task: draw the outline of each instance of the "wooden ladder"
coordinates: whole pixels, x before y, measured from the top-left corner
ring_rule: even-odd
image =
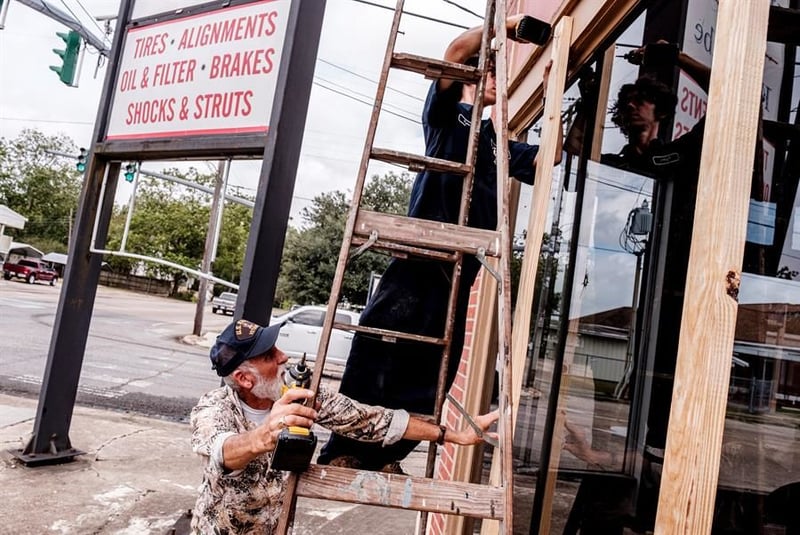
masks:
[[[436,460],[437,444],[430,442],[424,478],[312,464],[303,474],[290,474],[277,533],[286,535],[292,522],[297,496],[421,511],[420,533],[424,533],[428,513],[452,514],[499,521],[501,533],[511,533],[513,490],[512,455],[510,269],[511,232],[509,222],[508,152],[497,150],[498,231],[466,227],[473,185],[473,171],[477,158],[486,75],[492,43],[490,23],[484,25],[478,68],[394,51],[405,0],[397,0],[395,12],[345,231],[320,340],[311,389],[318,391],[332,329],[337,328],[364,333],[389,341],[406,340],[441,346],[442,353],[433,418],[440,423],[445,395],[445,386],[462,262],[465,254],[476,256],[498,281],[499,354],[502,362],[499,395],[500,420],[498,424],[501,479],[500,485],[485,485],[432,479]],[[340,324],[335,319],[348,259],[368,248],[403,257],[412,256],[451,262],[453,267],[445,330],[441,338],[384,329]],[[456,162],[373,147],[374,140],[390,69],[411,71],[432,79],[447,79],[477,84],[476,99],[473,107],[466,162]],[[457,225],[364,210],[360,206],[370,160],[378,160],[407,167],[411,171],[434,170],[464,176],[464,182]],[[507,78],[506,39],[495,39],[497,96],[495,115],[498,147],[508,147],[506,82]],[[496,35],[505,36],[506,0],[488,0],[485,21],[494,21]],[[493,256],[499,269],[492,269],[486,261]]]

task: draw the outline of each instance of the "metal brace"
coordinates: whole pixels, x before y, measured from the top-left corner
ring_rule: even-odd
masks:
[[[369,239],[364,243],[357,249],[350,254],[349,259],[351,260],[355,258],[363,253],[373,245],[375,244],[378,239],[378,230],[373,230],[370,235]]]
[[[486,255],[486,249],[482,247],[478,249],[476,257],[479,262],[485,267],[501,286],[502,282],[500,274],[494,269],[491,266],[488,261]]]
[[[483,429],[477,425],[470,415],[466,411],[462,405],[448,392],[446,396],[448,400],[462,415],[470,426],[475,432],[478,437],[488,444],[494,447],[499,447],[499,441],[491,436],[486,435]]]

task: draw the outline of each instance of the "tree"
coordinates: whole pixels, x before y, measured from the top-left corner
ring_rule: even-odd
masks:
[[[128,252],[155,257],[195,269],[200,265],[203,255],[210,208],[208,195],[198,190],[160,179],[141,176],[126,246]],[[156,263],[145,265],[148,275],[172,280],[171,296],[177,294],[180,283],[188,279],[185,271]],[[123,226],[127,212],[126,208],[116,211],[109,237],[109,245],[112,249],[119,245]],[[180,173],[177,169],[165,170],[165,173],[205,185],[214,179],[214,175],[200,174],[194,167],[186,173]],[[112,257],[108,262],[114,267],[129,271],[133,266],[130,259]]]
[[[127,252],[160,258],[194,269],[199,268],[203,255],[209,219],[211,198],[207,193],[160,179],[143,176],[140,180],[126,247]],[[212,272],[216,277],[238,283],[242,269],[252,213],[251,209],[240,204],[225,202],[216,258],[212,266]],[[127,213],[127,206],[115,208],[109,233],[109,244],[112,249],[119,247]],[[153,263],[146,266],[148,275],[169,278],[173,281],[173,293],[177,292],[179,284],[187,278],[184,271]],[[214,186],[215,174],[204,174],[191,167],[187,173],[174,169],[167,169],[163,173],[208,187]],[[112,256],[107,261],[114,271],[131,272],[140,262],[121,256]]]
[[[81,186],[81,175],[77,171],[73,161],[47,153],[48,150],[78,155],[73,141],[64,135],[48,136],[36,130],[25,129],[15,140],[0,139],[0,202],[29,219],[24,229],[13,231],[16,241],[25,241],[41,249],[62,252],[67,250],[71,220],[76,210]]]
[[[276,304],[283,305],[294,303],[306,304],[327,303],[338,259],[350,203],[344,192],[337,191],[317,195],[309,206],[300,213],[305,225],[299,229],[292,229],[287,233],[276,297]],[[407,173],[398,174],[390,172],[382,176],[375,175],[365,186],[361,207],[365,209],[388,213],[400,214],[405,213],[410,195],[411,178]],[[388,257],[368,251],[349,263],[342,289],[342,300],[356,304],[365,304],[371,272],[382,272],[388,263]]]

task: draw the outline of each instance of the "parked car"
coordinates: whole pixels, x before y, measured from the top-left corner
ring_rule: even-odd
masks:
[[[277,344],[289,357],[300,358],[305,352],[308,362],[315,362],[323,324],[326,314],[326,307],[316,306],[301,306],[284,314],[272,317],[270,324],[284,323]],[[333,329],[326,358],[326,369],[328,364],[344,366],[348,358],[354,332],[347,330]],[[351,311],[338,309],[336,313],[336,322],[346,324],[357,325],[359,320],[359,313]]]
[[[38,281],[48,282],[52,286],[56,283],[58,276],[57,272],[53,270],[43,262],[37,259],[23,258],[15,262],[5,262],[3,265],[3,275],[5,280],[9,280],[13,277],[21,278],[32,284]]]
[[[219,296],[213,297],[211,303],[213,313],[229,314],[234,315],[236,304],[238,294],[233,292],[222,292]]]

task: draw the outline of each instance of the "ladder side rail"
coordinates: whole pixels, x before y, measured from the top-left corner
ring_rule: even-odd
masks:
[[[405,340],[443,346],[446,342],[445,338],[440,338],[401,332],[392,330],[358,325],[348,325],[335,323],[333,328],[340,328],[372,335],[376,338],[380,338],[384,341],[393,343],[399,340]]]
[[[524,262],[528,262],[531,280],[535,280],[541,246],[541,238],[534,237],[543,235],[553,171],[552,164],[556,156],[557,137],[564,134],[557,128],[567,73],[570,48],[572,37],[573,18],[566,16],[561,18],[553,30],[553,37],[545,52],[552,58],[553,63],[546,95],[546,103],[544,107],[542,137],[535,174],[533,200],[528,228],[528,238]],[[502,463],[497,460],[501,457],[498,452],[494,452],[490,480],[491,484],[497,484],[502,477],[501,473]],[[497,522],[482,522],[481,535],[493,535],[504,532],[498,528]],[[508,391],[512,398],[513,405],[519,404],[519,389],[515,388],[516,381],[512,382],[512,389]],[[547,478],[551,486],[555,485],[555,475],[540,471],[539,478]],[[523,342],[522,347],[515,346],[512,340],[512,349],[523,357],[527,342]],[[519,329],[526,331],[527,327],[522,323],[513,323],[513,331]],[[515,366],[512,358],[512,366],[521,373],[523,362],[518,360]],[[520,312],[521,300],[531,297],[519,295],[518,299],[517,312]],[[549,533],[549,528],[540,527],[540,533]],[[515,420],[512,407],[512,434]],[[541,494],[547,499],[547,492]]]
[[[491,24],[485,23],[482,32],[478,70],[482,73],[477,84],[471,119],[471,133],[468,144],[466,162],[470,164],[470,172],[465,178],[462,192],[458,224],[466,226],[468,222],[469,208],[474,180],[474,170],[477,159],[478,149],[480,140],[481,124],[484,108],[483,96],[485,92],[489,56],[488,52],[491,46],[491,37],[492,33]],[[491,21],[495,11],[495,0],[488,0],[486,9],[485,21]]]
[[[469,171],[464,178],[458,218],[458,225],[466,226],[468,221],[469,207],[473,188],[475,168],[480,140],[481,124],[484,106],[483,96],[485,91],[492,31],[490,24],[484,23],[482,30],[480,51],[478,67],[481,75],[476,87],[475,98],[473,105],[469,138],[465,163],[469,165]],[[459,251],[452,271],[450,292],[444,331],[445,344],[443,348],[437,384],[434,408],[434,418],[437,423],[441,423],[445,393],[447,374],[450,363],[450,355],[452,343],[452,333],[455,321],[455,312],[459,291],[464,254]],[[433,477],[437,451],[437,443],[431,442],[428,449],[425,476],[429,478]],[[428,513],[424,511],[420,513],[418,535],[425,535]],[[495,12],[495,0],[488,0],[486,7],[485,21],[490,21]]]
[[[317,353],[314,371],[310,388],[316,392],[321,381],[326,356],[335,317],[336,308],[339,301],[354,229],[359,210],[369,164],[371,151],[374,141],[383,100],[388,80],[389,68],[397,37],[405,0],[398,0],[388,42],[383,66],[376,92],[375,102],[373,108],[360,164],[356,183],[353,190],[353,195],[344,231],[342,243],[333,282],[325,319]]]
[[[496,158],[497,174],[497,223],[501,238],[501,253],[498,310],[498,343],[502,365],[500,369],[498,402],[500,414],[498,425],[501,454],[502,485],[504,492],[504,513],[501,525],[503,533],[513,533],[513,474],[512,401],[509,396],[512,387],[511,352],[510,348],[511,336],[511,317],[510,264],[511,244],[509,210],[510,197],[508,140],[508,105],[507,82],[508,74],[507,51],[507,42],[505,30],[507,9],[506,0],[496,0],[495,13],[495,73],[497,99],[494,110],[497,127],[496,131],[497,143]]]
[[[317,393],[322,378],[322,374],[338,303],[353,231],[360,204],[372,147],[374,143],[378,120],[388,79],[390,66],[404,6],[404,0],[397,0],[395,12],[387,44],[382,71],[376,91],[376,96],[364,146],[356,184],[353,190],[353,196],[345,228],[337,266],[318,348],[310,389]],[[292,472],[287,480],[283,507],[276,531],[277,535],[287,535],[294,516],[298,475]],[[315,403],[316,395],[308,401],[312,407]]]

